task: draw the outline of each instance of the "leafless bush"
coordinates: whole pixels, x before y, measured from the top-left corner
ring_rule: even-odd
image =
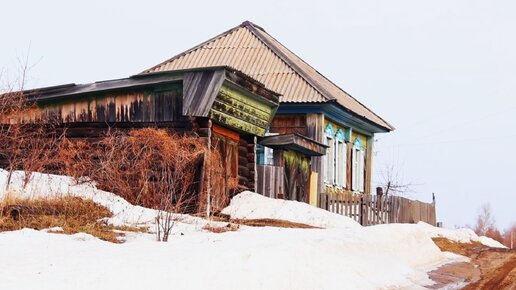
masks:
[[[175,220],[173,214],[169,211],[163,211],[161,209],[156,217],[156,230],[157,240],[160,241],[167,242],[170,235],[170,233],[173,228],[175,224]]]
[[[489,203],[484,203],[480,208],[476,223],[473,229],[477,235],[482,236],[486,236],[496,240],[503,243],[503,239],[502,235],[496,226],[494,217],[492,214],[491,207]]]
[[[44,171],[55,166],[53,163],[61,136],[56,133],[53,122],[49,120],[43,119],[42,114],[39,114],[39,109],[34,102],[31,102],[23,90],[25,83],[25,76],[28,69],[26,65],[20,64],[21,68],[20,70],[21,78],[13,82],[4,81],[0,99],[0,165],[9,171],[8,180],[5,186],[9,187],[11,180],[12,174],[14,170],[25,170],[27,174],[25,176],[25,185],[30,178],[32,172],[37,171]],[[36,115],[44,126],[35,126],[34,122],[28,121],[35,118]]]
[[[404,196],[410,193],[413,193],[413,187],[415,184],[409,182],[405,182],[402,175],[399,171],[394,165],[384,167],[386,168],[381,172],[380,181],[380,187],[382,187],[384,195],[391,195]]]
[[[166,241],[175,222],[173,213],[187,213],[194,214],[206,212],[207,202],[225,200],[224,194],[213,189],[208,190],[205,180],[215,168],[220,169],[220,156],[215,152],[210,152],[205,144],[198,137],[173,134],[163,129],[144,128],[127,132],[111,130],[99,142],[94,143],[82,141],[66,140],[66,145],[60,147],[62,151],[60,155],[62,160],[65,174],[73,176],[77,179],[86,176],[96,182],[99,188],[116,193],[131,203],[160,210],[156,219],[157,231],[158,240]]]
[[[514,242],[515,244],[516,234],[516,223],[513,223],[510,227],[504,230],[503,237],[503,241],[504,245],[512,249],[516,248],[515,247]]]
[[[164,130],[147,128],[145,129],[133,130],[126,133],[113,130],[109,131],[106,136],[96,143],[68,140],[66,145],[61,147],[65,173],[78,178],[86,176],[95,181],[100,188],[116,193],[131,203],[153,208],[176,212],[195,211],[194,207],[197,196],[191,193],[202,191],[201,182],[197,177],[202,166],[205,153],[205,148],[198,138],[186,136],[173,135]]]

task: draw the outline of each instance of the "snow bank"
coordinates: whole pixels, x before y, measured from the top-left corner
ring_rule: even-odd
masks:
[[[286,220],[294,222],[306,224],[317,227],[326,228],[354,228],[361,227],[358,223],[350,218],[323,210],[301,202],[269,198],[253,192],[245,191],[232,198],[229,206],[225,208],[222,212],[236,219],[261,219],[265,218]]]
[[[478,242],[486,246],[497,248],[506,248],[504,245],[495,240],[488,237],[483,236],[479,237],[473,230],[467,228],[457,229],[448,229],[435,227],[423,222],[419,222],[417,225],[420,229],[424,231],[432,237],[441,237],[449,239],[449,240],[461,243]]]
[[[67,196],[74,196],[92,200],[97,203],[110,209],[113,214],[111,218],[107,219],[108,224],[118,226],[126,225],[129,226],[144,226],[154,230],[155,220],[158,214],[156,210],[133,205],[115,194],[97,189],[93,183],[77,183],[72,177],[39,173],[35,172],[31,174],[30,179],[27,185],[23,187],[23,181],[26,173],[22,171],[14,171],[7,191],[6,188],[8,176],[8,171],[0,169],[0,200],[7,197],[22,198],[55,198]],[[208,223],[206,220],[188,215],[177,214],[175,219],[182,221],[177,222],[172,234],[188,231],[197,231]]]
[[[159,289],[164,288],[187,289],[420,289],[432,283],[426,273],[444,263],[464,260],[458,256],[441,252],[430,238],[437,230],[427,225],[398,224],[362,227],[351,219],[322,210],[303,203],[270,199],[251,192],[244,192],[233,199],[230,205],[222,212],[241,219],[275,218],[312,225],[325,229],[293,229],[266,227],[261,228],[243,227],[238,231],[216,234],[200,230],[208,221],[185,215],[177,215],[188,222],[177,223],[173,230],[175,234],[168,243],[154,242],[154,235],[147,233],[127,233],[127,241],[121,245],[105,242],[86,234],[64,235],[28,229],[0,233],[0,280],[4,289]],[[27,187],[22,186],[24,172],[15,172],[9,192],[5,192],[6,172],[0,169],[0,198],[9,196],[33,198],[69,195],[88,198],[111,209],[114,215],[108,222],[115,224],[152,226],[157,213],[153,210],[133,205],[112,193],[101,191],[91,184],[77,184],[69,177],[34,173]]]
[[[385,227],[357,229],[281,229],[269,227],[265,228],[246,228],[241,231],[221,234],[205,233],[201,235],[174,236],[169,243],[159,243],[152,241],[151,235],[139,234],[124,244],[115,244],[104,242],[86,234],[68,235],[53,234],[26,229],[20,231],[0,233],[0,279],[4,289],[56,289],[159,289],[163,288],[186,289],[396,289],[424,289],[423,285],[430,284],[426,272],[445,262],[451,261],[448,256],[440,252],[427,236],[421,233],[415,233],[407,228],[393,228]]]

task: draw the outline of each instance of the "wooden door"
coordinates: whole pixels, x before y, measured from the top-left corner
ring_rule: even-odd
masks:
[[[220,156],[220,166],[219,170],[215,170],[214,183],[216,190],[222,191],[226,196],[230,197],[234,195],[238,186],[238,149],[239,135],[233,131],[217,126],[213,126],[212,142],[212,149],[217,151]]]

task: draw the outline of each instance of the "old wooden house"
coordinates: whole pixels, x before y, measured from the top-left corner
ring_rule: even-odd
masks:
[[[266,88],[280,93],[280,105],[266,133],[260,135],[257,148],[256,190],[265,195],[273,197],[293,199],[318,205],[321,195],[330,192],[346,192],[356,194],[371,194],[371,188],[374,139],[375,134],[389,132],[395,128],[308,64],[260,27],[250,22],[246,22],[173,57],[141,73],[142,76],[160,72],[216,66],[230,66],[254,78],[264,84]]]
[[[109,128],[120,130],[149,127],[164,128],[171,132],[194,134],[205,140],[204,144],[220,152],[224,169],[223,184],[227,193],[230,186],[232,192],[255,188],[255,147],[256,137],[264,137],[278,106],[279,95],[247,75],[232,68],[220,66],[216,67],[157,72],[120,79],[79,85],[73,84],[37,89],[25,92],[29,99],[37,102],[39,109],[37,113],[24,116],[24,122],[52,122],[57,124],[57,128],[66,128],[66,135],[73,138],[102,138]]]

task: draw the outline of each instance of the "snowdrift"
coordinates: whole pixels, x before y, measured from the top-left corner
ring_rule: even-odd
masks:
[[[262,219],[267,218],[285,220],[309,225],[322,228],[356,228],[361,226],[358,223],[350,218],[346,217],[317,208],[305,203],[294,201],[276,199],[272,199],[250,191],[245,191],[232,198],[230,205],[221,212],[236,219]]]
[[[495,240],[485,236],[478,236],[473,230],[466,228],[457,229],[453,229],[438,228],[430,225],[420,221],[417,225],[424,231],[432,237],[441,237],[449,239],[449,240],[461,243],[475,242],[479,242],[484,245],[489,247],[498,248],[508,248],[496,240]]]
[[[24,186],[25,171],[14,171],[7,190],[8,172],[0,168],[0,199],[9,197],[34,199],[35,198],[55,198],[67,196],[75,196],[93,200],[94,202],[106,207],[112,211],[113,216],[105,221],[109,224],[116,226],[132,226],[149,227],[152,232],[155,228],[155,220],[158,214],[156,210],[133,205],[115,194],[97,189],[94,183],[90,182],[83,182],[77,183],[72,177],[48,174],[43,174],[35,172],[31,174],[29,182]],[[173,233],[179,233],[185,231],[198,231],[209,222],[206,220],[188,215],[176,214],[175,219],[181,221],[176,223]]]
[[[176,223],[169,243],[158,243],[152,233],[127,233],[128,238],[125,244],[111,244],[86,234],[64,235],[29,229],[0,233],[0,279],[4,289],[157,289],[162,288],[187,289],[418,289],[433,283],[428,279],[427,272],[445,263],[456,261],[465,261],[464,257],[442,252],[431,240],[431,236],[451,234],[424,224],[412,225],[388,225],[362,227],[350,219],[315,208],[303,203],[270,199],[250,192],[244,192],[234,198],[224,212],[234,218],[245,219],[274,218],[312,225],[322,229],[255,228],[242,226],[239,231],[216,234],[201,230],[209,221],[186,215],[178,215],[183,221]],[[132,205],[115,194],[99,190],[91,183],[77,184],[69,177],[34,173],[26,187],[22,187],[24,172],[15,172],[9,190],[5,190],[7,172],[0,170],[0,199],[8,196],[32,198],[70,195],[88,198],[112,210],[114,215],[107,222],[118,225],[153,226],[157,211]]]

